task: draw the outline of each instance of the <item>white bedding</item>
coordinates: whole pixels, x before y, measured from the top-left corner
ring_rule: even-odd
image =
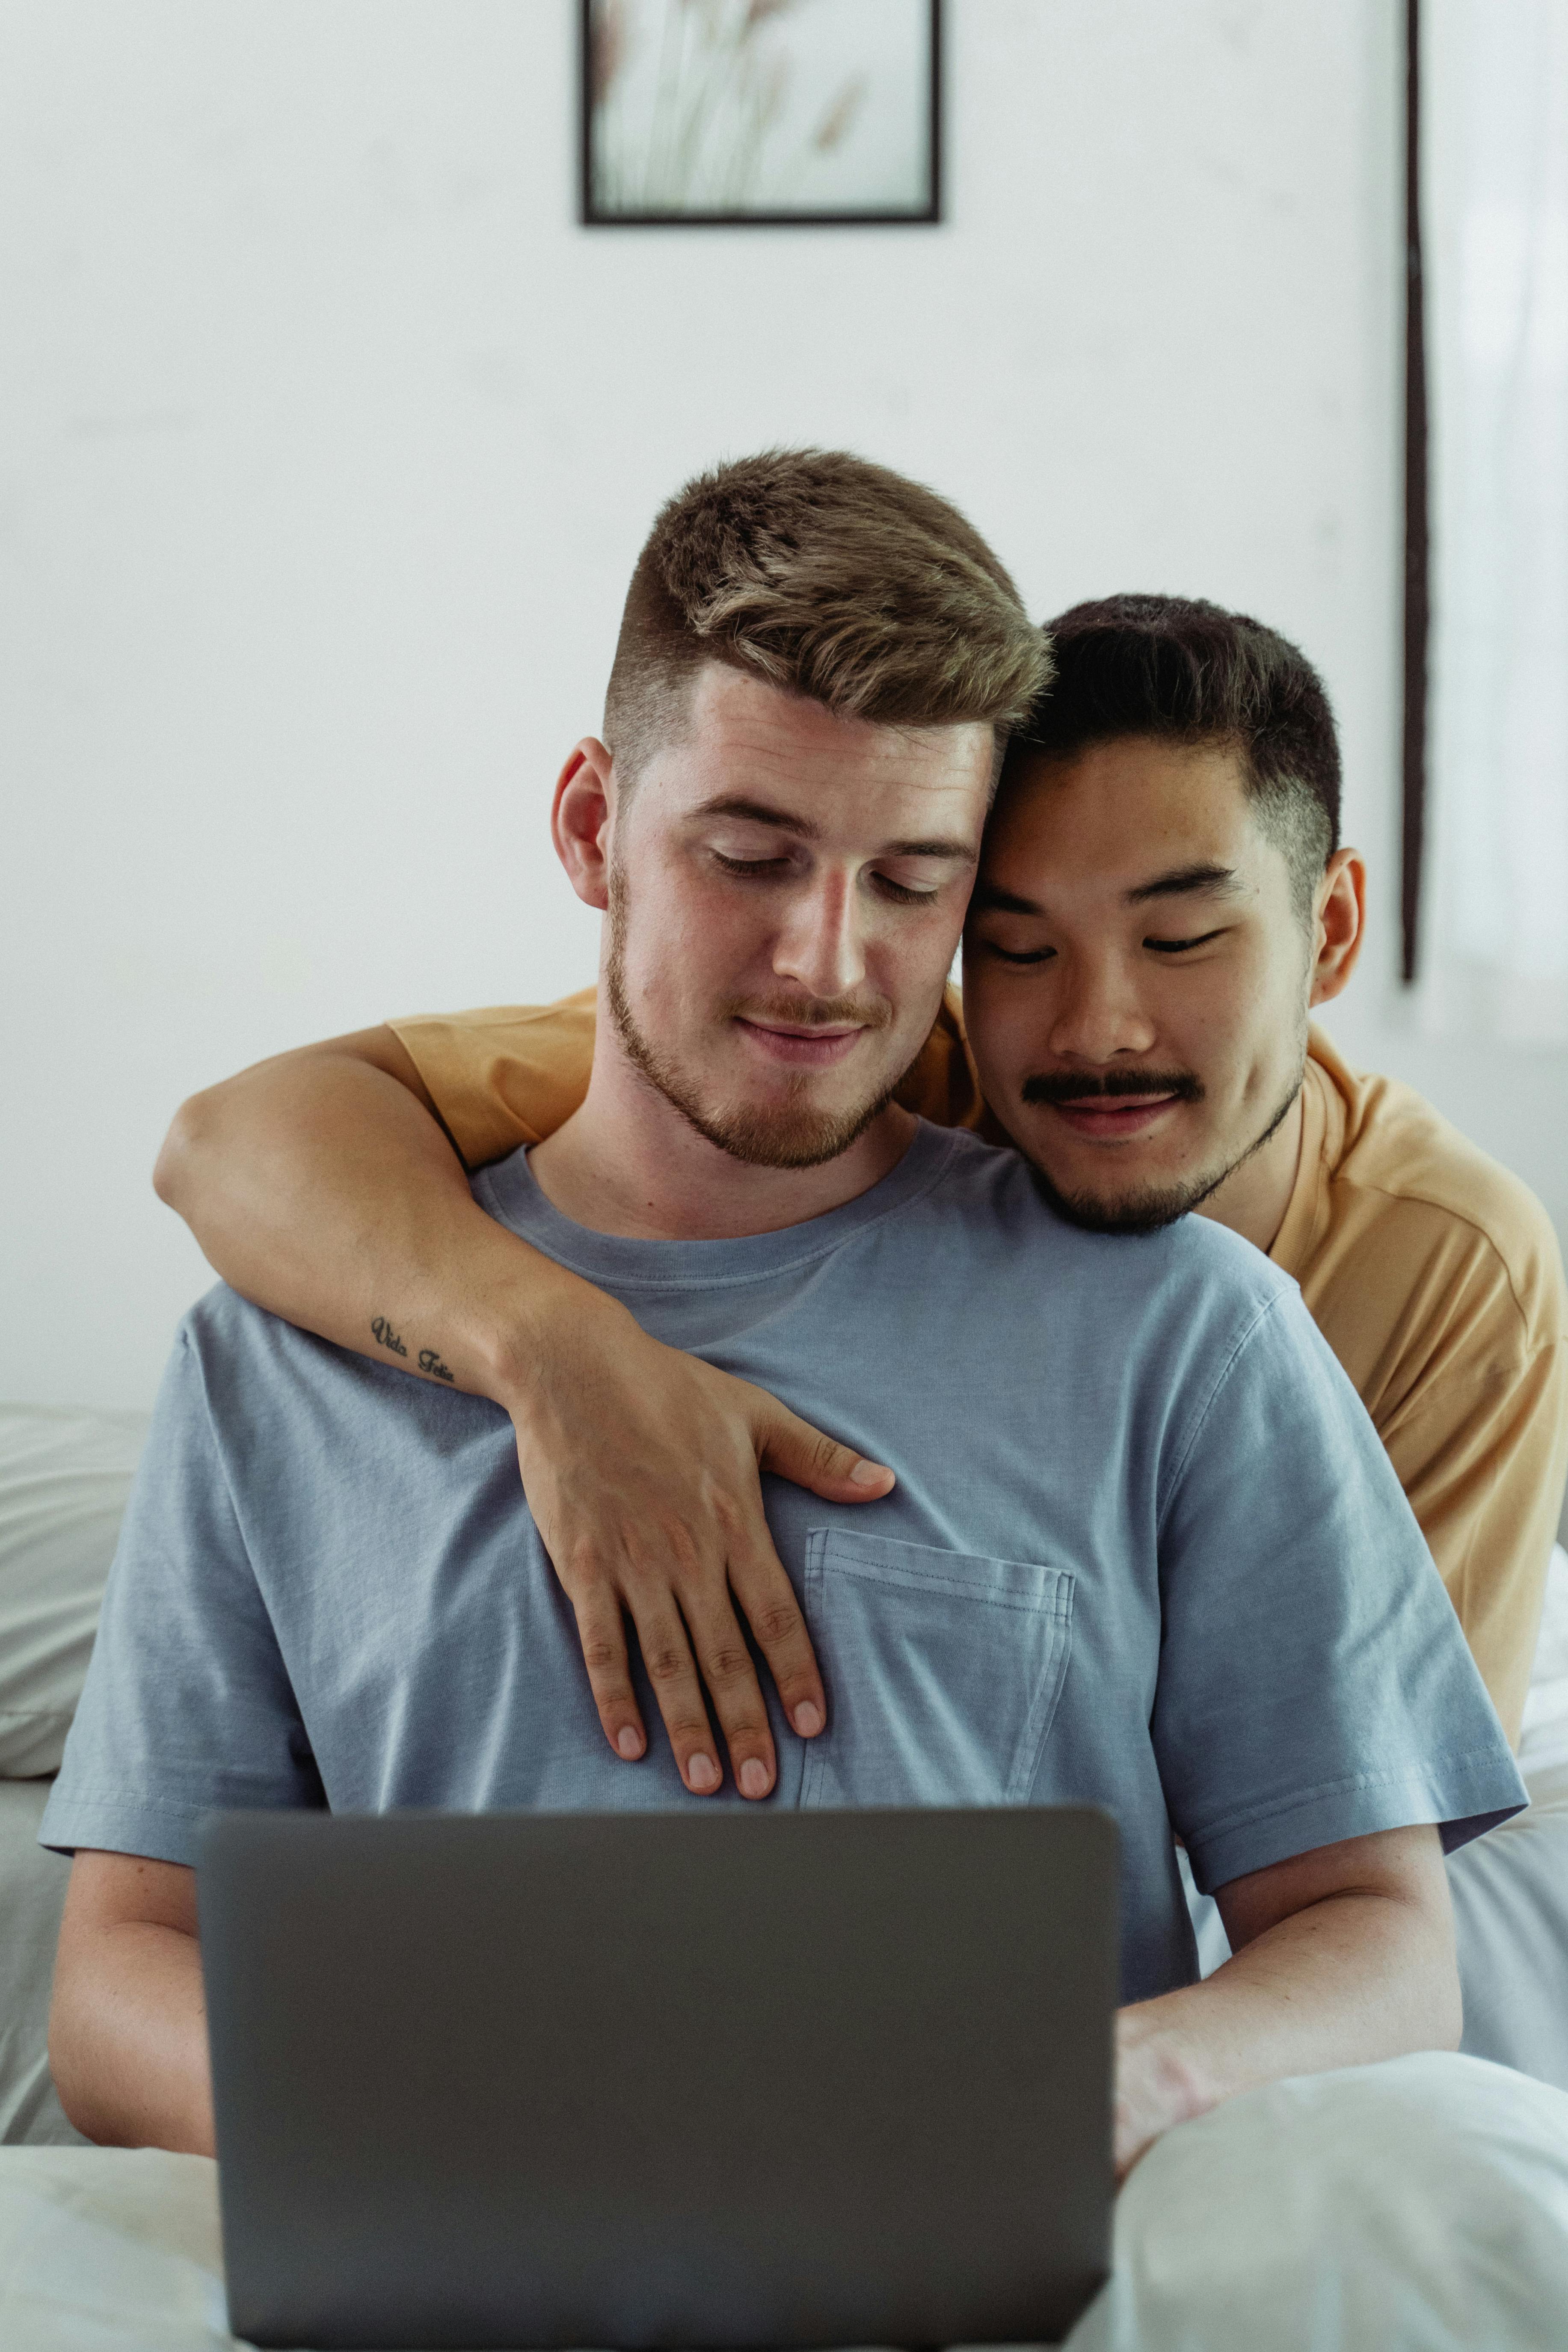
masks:
[[[1527,1776],[1531,1802],[1525,1812],[1450,1858],[1448,1869],[1463,1992],[1465,2051],[1515,2067],[1568,2092],[1568,1759]],[[1567,2316],[1562,2342],[1568,2352]]]
[[[149,1419],[145,1413],[90,1412],[0,1403],[0,1775],[19,1780],[57,1771],[91,1649],[103,1585]]]
[[[0,1780],[0,2143],[26,2142],[36,2145],[83,2145],[60,2109],[47,2070],[46,2036],[55,1949],[68,1868],[67,1862],[37,1846],[37,1832],[49,1785],[46,1780]]]
[[[1118,2207],[1114,2280],[1068,2338],[1072,2352],[1562,2352],[1568,2342],[1568,2095],[1479,2060],[1432,2053],[1277,2084],[1240,2098],[1162,2140],[1133,2174]]]
[[[1427,2054],[1268,2087],[1167,2136],[1136,2170],[1118,2206],[1113,2280],[1068,2338],[1068,2352],[1560,2352],[1568,2337],[1568,2095],[1476,2060]],[[225,2328],[215,2168],[205,2160],[148,2152],[16,2148],[0,2150],[0,2342],[18,2352],[218,2352],[236,2344]]]

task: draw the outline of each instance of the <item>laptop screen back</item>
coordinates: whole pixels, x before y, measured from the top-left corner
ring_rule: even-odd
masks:
[[[1087,1809],[350,1817],[251,1812],[214,1817],[198,1876],[232,2327],[257,2345],[320,2347],[724,2346],[1036,2342],[1064,2333],[1105,2274],[1109,2235],[1111,2026],[1116,1980],[1116,1837],[1109,1819]]]

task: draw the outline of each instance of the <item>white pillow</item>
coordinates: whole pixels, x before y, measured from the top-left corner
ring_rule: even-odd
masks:
[[[85,1675],[101,1598],[132,1475],[148,1425],[148,1414],[0,1404],[0,1778],[29,1778],[57,1771]]]
[[[1519,1761],[1526,1777],[1568,1764],[1568,1555],[1561,1545],[1554,1547],[1549,1564],[1538,1644],[1523,1714]]]

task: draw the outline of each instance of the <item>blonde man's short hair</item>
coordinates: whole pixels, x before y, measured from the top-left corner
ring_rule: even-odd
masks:
[[[849,718],[909,728],[988,722],[1001,745],[1029,711],[1051,673],[1047,638],[1028,619],[1006,570],[964,517],[930,488],[845,452],[773,451],[719,467],[689,482],[660,511],[633,573],[607,692],[604,732],[626,785],[655,751],[681,733],[694,675],[708,661],[722,662]]]

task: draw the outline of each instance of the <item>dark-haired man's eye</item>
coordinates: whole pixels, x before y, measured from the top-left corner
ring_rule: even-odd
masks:
[[[1056,950],[1049,946],[1029,950],[1017,951],[1006,950],[995,942],[982,942],[984,951],[1008,966],[1020,967],[1039,965],[1054,958]]]
[[[1190,939],[1173,940],[1146,938],[1143,943],[1146,948],[1157,953],[1168,955],[1178,954],[1208,943],[1221,936],[1221,930],[1216,929]]]

